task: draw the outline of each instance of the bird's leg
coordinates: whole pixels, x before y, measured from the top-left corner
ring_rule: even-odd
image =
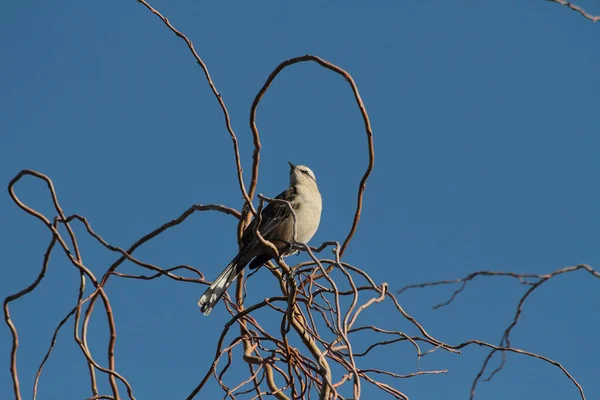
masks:
[[[295,243],[287,243],[288,245],[288,249],[286,253],[286,256],[296,255],[296,256],[300,254],[300,253],[303,249],[303,247],[298,244],[294,242]]]
[[[296,272],[295,268],[292,268],[290,267],[288,272],[286,272],[283,274],[283,278],[284,282],[293,282],[296,276]]]
[[[303,251],[303,247],[299,245],[296,243],[295,243],[291,245],[293,250],[293,254],[297,255],[296,256],[300,254],[301,251]]]

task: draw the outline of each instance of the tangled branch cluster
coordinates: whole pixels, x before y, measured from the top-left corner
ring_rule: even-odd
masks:
[[[450,299],[436,307],[449,305],[471,280],[479,276],[511,276],[530,286],[519,302],[514,319],[506,329],[498,346],[474,339],[453,346],[430,335],[419,322],[405,311],[386,283],[377,284],[361,269],[343,261],[342,257],[356,230],[361,217],[363,192],[374,164],[374,145],[369,119],[355,82],[345,70],[316,56],[305,55],[282,62],[271,74],[256,96],[251,108],[250,121],[254,142],[252,174],[249,189],[245,187],[237,138],[231,126],[229,113],[204,63],[195,50],[192,42],[146,1],[138,1],[163,21],[170,30],[183,39],[204,73],[211,89],[222,109],[227,129],[232,140],[240,190],[245,201],[242,211],[220,205],[193,205],[178,217],[163,224],[125,249],[112,245],[95,232],[89,222],[81,215],[67,215],[61,207],[51,179],[42,173],[25,169],[11,181],[8,188],[11,198],[24,211],[40,220],[51,232],[52,238],[45,253],[40,273],[33,284],[4,300],[5,319],[13,336],[10,366],[16,400],[22,399],[17,367],[18,331],[11,319],[9,304],[33,291],[44,278],[52,252],[57,249],[65,253],[80,275],[79,298],[55,329],[50,346],[38,369],[33,386],[33,399],[37,394],[38,381],[44,366],[52,352],[59,331],[70,318],[74,318],[74,339],[87,363],[92,399],[121,399],[118,382],[125,386],[128,398],[135,399],[133,387],[115,368],[116,329],[110,300],[104,288],[112,277],[143,280],[165,277],[178,281],[208,284],[202,272],[186,264],[164,269],[134,257],[136,250],[167,230],[180,224],[195,212],[214,211],[238,218],[238,238],[253,216],[259,218],[264,201],[278,201],[260,196],[258,210],[251,204],[257,189],[261,144],[255,120],[258,105],[275,78],[284,69],[300,62],[313,62],[343,77],[349,84],[364,122],[369,162],[358,187],[356,208],[351,229],[342,243],[329,241],[314,249],[302,243],[295,244],[310,256],[310,260],[291,267],[277,253],[276,247],[263,239],[263,245],[271,247],[276,258],[266,266],[279,285],[280,293],[252,305],[246,304],[245,285],[254,273],[238,278],[234,296],[224,298],[226,308],[231,315],[219,338],[214,358],[203,378],[189,394],[189,400],[200,393],[212,377],[223,390],[223,398],[243,398],[260,399],[271,396],[281,399],[343,399],[350,394],[353,399],[360,399],[365,381],[396,399],[409,399],[406,395],[391,385],[383,382],[380,377],[403,379],[425,374],[442,374],[445,370],[420,370],[407,374],[378,369],[364,359],[374,349],[407,342],[414,348],[417,360],[438,350],[458,354],[463,347],[476,345],[490,350],[473,383],[471,397],[495,352],[502,352],[502,362],[487,379],[491,379],[505,364],[505,353],[510,352],[540,359],[559,368],[577,388],[581,398],[586,399],[582,387],[560,363],[540,355],[512,347],[509,336],[519,320],[524,303],[534,290],[555,276],[583,269],[599,279],[600,274],[586,264],[565,268],[546,275],[535,275],[482,271],[454,281],[441,281],[403,287],[396,295],[410,289],[441,285],[460,284]],[[84,263],[73,228],[73,223],[81,223],[90,235],[107,250],[116,253],[119,258],[98,278]],[[52,219],[25,204],[16,193],[16,184],[26,175],[46,182],[56,214]],[[98,302],[106,314],[109,328],[108,365],[99,365],[87,344],[89,322]],[[389,303],[399,319],[405,320],[420,333],[412,335],[378,326],[360,324],[362,314],[384,302]],[[228,384],[230,367],[237,362],[232,353],[238,348],[242,350],[241,362],[248,365],[249,377],[234,385]],[[150,275],[131,275],[120,272],[119,267],[127,260],[148,271]],[[268,329],[257,315],[258,310],[269,310],[270,320],[280,318],[279,330]],[[368,333],[370,342],[362,352],[352,348],[353,339],[359,332]],[[98,389],[99,371],[109,380],[112,394],[101,394]],[[332,251],[333,257],[318,258],[325,250]],[[92,294],[84,296],[87,283],[93,286]],[[182,270],[195,274],[194,278],[178,275]],[[66,227],[67,236],[60,234],[59,225]]]

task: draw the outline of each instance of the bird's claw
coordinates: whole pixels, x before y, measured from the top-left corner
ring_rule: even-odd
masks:
[[[296,272],[292,267],[287,274],[286,272],[283,277],[283,280],[286,282],[292,281],[295,279],[296,275]]]

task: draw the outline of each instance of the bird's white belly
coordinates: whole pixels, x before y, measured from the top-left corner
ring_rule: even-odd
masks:
[[[321,211],[319,206],[319,208],[312,206],[304,205],[296,212],[298,220],[303,222],[297,224],[297,228],[296,239],[297,242],[306,243],[313,237],[317,230],[319,225]]]

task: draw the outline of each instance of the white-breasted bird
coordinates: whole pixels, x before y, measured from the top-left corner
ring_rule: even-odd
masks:
[[[295,242],[306,243],[311,239],[318,229],[322,208],[322,200],[313,171],[305,166],[296,166],[290,162],[290,187],[275,198],[290,202],[296,215],[296,235]],[[255,227],[257,219],[255,218],[244,231],[239,252],[204,293],[199,300],[198,304],[204,315],[208,315],[227,289],[246,265],[250,262],[250,269],[258,268],[272,258],[271,252],[259,240],[255,235]],[[294,220],[288,206],[281,203],[271,202],[263,210],[261,214],[261,222],[258,229],[263,238],[273,243],[281,255],[285,256],[295,253],[290,244],[294,243]]]

